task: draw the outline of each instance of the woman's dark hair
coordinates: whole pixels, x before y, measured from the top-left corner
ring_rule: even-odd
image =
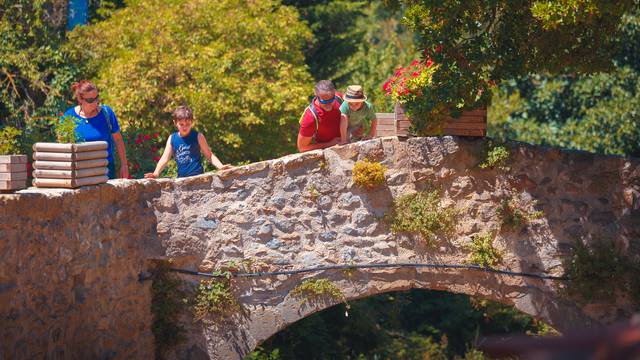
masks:
[[[183,120],[193,120],[193,115],[192,111],[189,107],[185,106],[178,106],[180,107],[176,108],[172,114],[174,122],[176,121]]]
[[[76,99],[79,100],[80,96],[81,95],[89,92],[94,91],[98,92],[98,89],[95,84],[88,80],[80,80],[79,82],[75,82],[71,85],[71,89]]]

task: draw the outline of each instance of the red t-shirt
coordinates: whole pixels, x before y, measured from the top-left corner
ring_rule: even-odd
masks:
[[[317,143],[328,142],[336,138],[340,137],[340,121],[341,113],[339,109],[341,104],[336,100],[332,103],[333,107],[331,111],[326,111],[320,107],[319,102],[314,98],[314,104],[318,117],[318,129],[315,141]],[[300,127],[299,134],[305,137],[312,137],[316,130],[316,125],[314,117],[308,106],[303,115]]]

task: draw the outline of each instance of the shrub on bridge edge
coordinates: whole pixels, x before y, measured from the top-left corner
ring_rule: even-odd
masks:
[[[361,161],[357,161],[354,165],[352,171],[352,179],[355,184],[370,190],[385,183],[385,177],[386,167],[377,162],[371,162],[367,159]]]
[[[432,239],[439,234],[447,236],[453,233],[455,228],[455,219],[457,212],[456,208],[450,207],[444,208],[440,205],[441,197],[439,189],[432,189],[416,193],[404,195],[395,200],[390,211],[385,216],[386,221],[391,224],[391,230],[395,233],[406,232],[415,233],[419,233],[429,245]]]

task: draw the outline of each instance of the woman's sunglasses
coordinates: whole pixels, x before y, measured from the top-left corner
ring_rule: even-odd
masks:
[[[99,100],[99,98],[97,95],[96,97],[90,98],[81,97],[84,102],[89,103],[90,103],[90,104],[95,102]]]

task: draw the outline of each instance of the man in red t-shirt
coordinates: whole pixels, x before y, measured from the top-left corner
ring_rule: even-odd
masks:
[[[341,142],[340,131],[340,121],[341,117],[340,104],[336,99],[336,91],[333,83],[329,80],[321,80],[315,85],[314,90],[315,95],[311,105],[306,108],[300,120],[300,127],[297,142],[297,147],[300,152],[326,148],[337,144]],[[312,106],[317,116],[317,121],[313,111]]]

